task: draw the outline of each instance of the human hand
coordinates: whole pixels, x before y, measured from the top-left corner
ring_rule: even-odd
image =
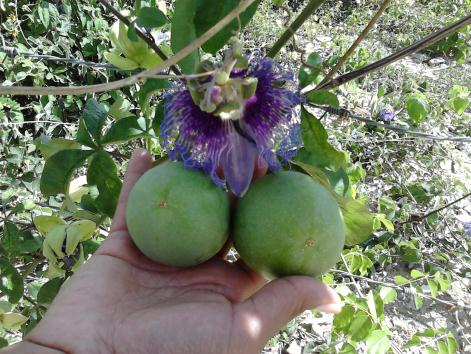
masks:
[[[151,157],[145,150],[137,150],[131,158],[110,234],[90,260],[64,285],[42,320],[26,337],[23,343],[6,351],[28,353],[52,353],[59,352],[92,354],[97,353],[165,353],[244,354],[259,353],[268,339],[272,336],[287,322],[304,310],[315,308],[325,312],[338,312],[340,299],[334,291],[315,279],[305,276],[292,276],[278,279],[268,283],[240,261],[229,263],[218,256],[198,266],[189,268],[178,268],[160,265],[146,258],[134,245],[128,233],[125,220],[125,211],[128,194],[141,175],[151,167]]]

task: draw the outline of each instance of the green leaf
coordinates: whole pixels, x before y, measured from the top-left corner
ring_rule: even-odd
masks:
[[[50,140],[46,138],[46,139],[39,143],[38,146],[39,149],[46,160],[56,153],[62,150],[71,149],[80,149],[80,145],[76,141],[62,138],[54,138]]]
[[[437,297],[438,295],[438,284],[435,280],[431,279],[427,279],[427,283],[430,290],[431,294],[433,297]]]
[[[17,243],[19,236],[19,230],[16,225],[9,221],[5,221],[3,237],[0,240],[0,245],[6,252],[10,258],[16,256],[18,251]]]
[[[119,120],[113,123],[109,129],[104,135],[101,141],[102,144],[119,143],[127,141],[147,134],[146,125],[144,118],[132,117],[127,117]]]
[[[314,52],[309,55],[306,62],[307,65],[302,65],[298,73],[298,78],[301,89],[313,83],[316,84],[320,83],[320,75],[322,72],[322,59],[318,53]]]
[[[3,348],[8,346],[9,344],[9,343],[5,338],[1,338],[0,336],[0,348]]]
[[[413,269],[410,274],[413,279],[417,279],[418,278],[423,277],[426,275],[420,271],[416,269]]]
[[[227,0],[223,1],[219,0],[196,0],[196,16],[194,16],[194,21],[196,36],[199,37],[211,28],[231,11],[242,1],[240,0]],[[225,45],[233,34],[233,32],[238,30],[239,24],[238,20],[236,18],[202,46],[203,50],[209,53],[214,54]],[[239,17],[242,30],[248,23],[255,13],[260,1],[258,0],[251,4]]]
[[[440,273],[439,273],[435,275],[435,279],[438,283],[440,286],[440,290],[445,291],[446,291],[450,288],[451,284],[451,277],[449,273],[445,273],[444,276],[445,277],[441,277]]]
[[[160,127],[164,119],[164,104],[165,104],[164,100],[161,100],[158,104],[155,109],[154,117],[152,121],[152,129],[153,129],[156,136],[160,136]]]
[[[344,343],[340,349],[339,354],[357,354],[356,348],[351,344],[349,343]]]
[[[419,262],[422,258],[422,254],[421,254],[420,250],[414,247],[409,247],[405,246],[407,247],[401,247],[401,259],[406,262],[411,263],[415,263]]]
[[[297,160],[319,167],[331,167],[336,169],[341,167],[345,169],[348,167],[349,161],[349,157],[346,152],[338,150],[328,142],[328,135],[321,122],[310,113],[303,107],[301,109],[301,126],[304,149],[298,153]]]
[[[384,304],[386,304],[386,305],[391,303],[394,302],[397,297],[397,293],[396,290],[390,287],[386,287],[382,286],[381,285],[379,294],[382,299]]]
[[[96,223],[92,221],[88,220],[79,220],[74,222],[67,228],[66,232],[67,236],[66,241],[66,255],[72,255],[75,251],[79,243],[88,239],[92,236],[96,229]]]
[[[23,279],[16,269],[6,260],[0,259],[0,289],[3,293],[7,295],[9,302],[15,304],[21,299],[23,295],[24,289]]]
[[[415,295],[414,297],[414,301],[416,309],[418,310],[422,308],[423,304],[423,298],[421,296]]]
[[[126,33],[128,39],[132,42],[139,42],[139,38],[136,31],[135,24],[136,21],[132,21],[129,26]]]
[[[300,161],[292,161],[292,163],[298,166],[302,169],[310,176],[316,181],[320,183],[326,188],[333,193],[332,188],[331,186],[328,178],[323,170],[317,167],[304,163]]]
[[[400,275],[396,275],[398,276],[394,276],[394,282],[399,285],[403,285],[408,284],[411,282],[408,279]]]
[[[357,341],[365,339],[368,336],[373,325],[371,319],[367,313],[360,311],[356,315],[350,325],[348,332],[352,340]]]
[[[49,3],[46,1],[41,1],[38,7],[38,15],[41,22],[46,29],[48,29],[49,28],[50,20]]]
[[[383,354],[387,353],[391,346],[391,342],[388,336],[385,331],[379,330],[375,330],[366,338],[365,342],[367,349],[367,354]]]
[[[4,227],[4,234],[0,241],[0,245],[6,252],[9,258],[15,257],[21,253],[31,253],[37,251],[41,246],[41,239],[33,237],[30,231],[20,231],[15,224],[11,223],[10,221],[6,221]]]
[[[136,23],[141,27],[150,28],[157,28],[162,26],[167,23],[167,19],[164,13],[155,7],[142,7],[139,11],[137,17]]]
[[[336,108],[338,108],[340,104],[337,95],[329,91],[325,90],[317,90],[309,93],[308,94],[306,98],[309,103],[313,103],[314,104],[330,106]]]
[[[90,186],[96,186],[98,193],[94,203],[100,212],[110,217],[114,215],[122,183],[117,174],[117,169],[113,160],[107,152],[103,151],[98,151],[93,157],[89,165],[87,173],[87,181]]]
[[[194,41],[197,37],[194,21],[196,12],[197,0],[176,0],[174,6],[174,12],[172,20],[171,35],[171,47],[173,52],[176,53]],[[194,71],[199,60],[198,52],[195,50],[178,63],[185,74],[192,74]]]
[[[134,115],[129,111],[131,104],[131,102],[123,97],[123,96],[119,91],[116,93],[116,97],[114,103],[110,106],[108,111],[108,115],[112,117],[116,120],[118,120],[122,118],[128,117]]]
[[[426,346],[425,349],[425,353],[428,354],[439,354],[439,352],[430,346]]]
[[[44,305],[50,305],[59,291],[64,281],[62,278],[55,278],[47,282],[42,286],[41,287],[38,293],[37,298],[38,303]]]
[[[437,344],[438,350],[440,354],[448,354],[448,349],[447,344],[443,341],[438,341]]]
[[[458,350],[458,344],[455,338],[451,333],[447,338],[448,353],[451,354],[456,354]]]
[[[384,311],[384,305],[382,300],[378,293],[373,290],[368,293],[367,298],[367,303],[369,310],[370,313],[373,319],[377,320],[383,315]]]
[[[372,235],[373,231],[374,219],[373,215],[369,213],[368,208],[358,200],[342,198],[337,200],[342,211],[345,225],[345,243],[348,247],[365,241]]]
[[[435,337],[436,334],[441,333],[437,330],[432,328],[427,328],[421,332],[416,333],[417,336],[430,338]]]
[[[336,332],[340,332],[349,327],[354,317],[355,313],[355,309],[351,305],[347,304],[343,306],[341,312],[337,314],[334,316],[333,325]]]
[[[159,79],[147,79],[143,86],[140,89],[137,95],[138,95],[139,104],[142,110],[142,111],[146,112],[149,108],[149,104],[152,94],[156,92],[168,88],[168,81]]]
[[[404,345],[404,348],[408,348],[422,344],[421,343],[421,341],[419,337],[415,335],[413,336],[412,336],[410,340]]]
[[[61,193],[63,194],[67,194],[70,180],[74,171],[83,164],[88,157],[94,153],[94,150],[77,150],[63,150],[53,155],[46,161],[40,181],[40,188],[42,193],[46,196],[54,196]]]
[[[470,104],[470,103],[469,99],[460,97],[457,97],[453,99],[453,107],[456,113],[459,115],[463,114],[466,110]]]
[[[79,123],[79,127],[76,136],[76,141],[81,144],[92,148],[96,148],[97,147],[86,127],[85,123],[83,119],[80,119]]]
[[[95,142],[100,143],[101,133],[102,128],[105,122],[108,115],[106,107],[104,105],[100,104],[93,98],[87,100],[82,116],[82,118],[89,133],[94,138]]]
[[[413,122],[417,124],[424,120],[430,111],[430,107],[428,102],[426,96],[421,93],[414,93],[408,96],[407,103],[407,111]]]

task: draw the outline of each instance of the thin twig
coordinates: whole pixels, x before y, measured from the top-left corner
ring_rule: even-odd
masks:
[[[307,103],[306,105],[310,107],[321,109],[330,113],[337,115],[341,117],[346,117],[358,120],[363,122],[368,125],[382,127],[388,130],[398,131],[397,132],[414,136],[420,138],[438,141],[449,141],[471,143],[471,137],[463,136],[439,136],[418,131],[414,131],[405,129],[400,127],[388,124],[381,123],[370,119],[359,116],[352,113],[348,110],[343,108],[336,108]]]
[[[471,15],[469,15],[456,22],[436,32],[429,35],[415,43],[387,57],[354,71],[347,73],[336,78],[317,88],[310,91],[309,92],[319,89],[331,89],[337,87],[355,79],[362,77],[369,73],[373,72],[405,57],[421,50],[446,37],[457,31],[464,26],[471,24]]]
[[[384,0],[380,7],[368,24],[347,51],[337,63],[316,88],[320,87],[332,79],[333,77],[347,60],[358,46],[365,38],[389,5],[392,0]]]
[[[419,222],[425,219],[431,215],[441,211],[465,199],[471,196],[471,192],[470,192],[460,198],[449,203],[437,209],[431,211],[419,217],[416,217],[409,220],[398,223],[401,225],[409,223],[418,222]]]
[[[310,0],[310,1],[295,20],[293,22],[285,31],[268,52],[267,57],[274,58],[281,49],[289,40],[294,34],[310,16],[314,11],[318,9],[325,0]]]
[[[149,76],[155,75],[160,73],[167,68],[177,63],[205,43],[249,7],[255,0],[244,0],[227,15],[205,33],[171,57],[155,67],[123,79],[101,84],[78,86],[52,87],[18,86],[0,86],[0,95],[21,95],[25,96],[46,95],[77,95],[109,91],[132,85]]]
[[[157,53],[162,60],[166,61],[168,58],[163,52],[157,45],[154,40],[153,36],[148,35],[135,26],[136,34],[146,42],[149,46],[151,48]],[[108,1],[104,0],[99,0],[102,5],[109,11],[114,15],[129,28],[131,25],[130,21],[111,5]],[[181,75],[180,71],[175,65],[171,65],[170,68],[176,75]]]

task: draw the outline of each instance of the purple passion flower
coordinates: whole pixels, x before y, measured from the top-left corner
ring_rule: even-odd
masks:
[[[396,114],[393,108],[389,106],[387,106],[382,108],[381,108],[378,114],[378,118],[384,122],[387,123],[389,123],[395,119]]]
[[[245,70],[231,70],[229,81],[234,82],[233,86],[227,85],[220,87],[215,78],[211,87],[207,82],[203,84],[210,88],[206,90],[205,98],[196,105],[194,91],[188,88],[168,95],[166,100],[161,132],[164,145],[171,159],[183,161],[188,168],[202,169],[208,173],[216,184],[221,185],[227,184],[234,194],[240,197],[247,191],[251,181],[257,156],[264,159],[273,172],[281,168],[280,159],[286,160],[294,156],[301,144],[300,128],[298,123],[293,120],[292,113],[293,108],[298,102],[297,96],[285,86],[292,80],[292,75],[283,72],[276,67],[271,59],[264,59]],[[225,179],[221,179],[217,173],[218,167],[222,169]],[[228,97],[231,101],[224,106],[220,103]],[[234,87],[251,87],[251,90],[241,88],[238,92]],[[214,109],[218,105],[223,108]],[[234,108],[223,110],[229,106]]]

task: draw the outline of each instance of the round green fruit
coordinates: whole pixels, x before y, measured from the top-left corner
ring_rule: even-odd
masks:
[[[305,174],[290,171],[270,175],[255,182],[244,197],[240,199],[237,206],[234,224],[234,237],[235,247],[244,261],[254,270],[268,278],[292,275],[308,275],[316,277],[329,270],[336,262],[344,246],[345,236],[343,218],[337,202],[328,190]]]
[[[199,264],[211,258],[222,248],[228,237],[228,229],[230,213],[229,201],[226,193],[215,185],[210,178],[201,172],[185,168],[181,163],[173,162],[159,165],[146,172],[138,181],[129,194],[126,215],[128,230],[136,246],[149,258],[162,264],[174,266],[191,266]]]

